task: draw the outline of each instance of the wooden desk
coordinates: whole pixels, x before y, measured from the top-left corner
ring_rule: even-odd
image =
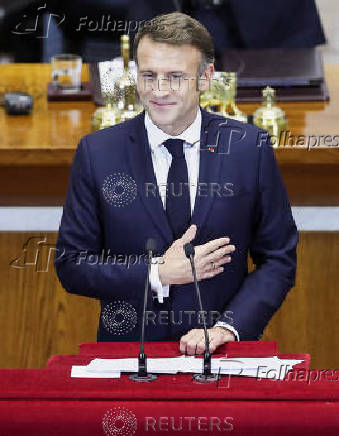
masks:
[[[30,92],[34,98],[34,110],[31,116],[8,116],[0,109],[0,205],[62,205],[68,182],[68,174],[76,146],[81,136],[90,132],[90,121],[96,106],[91,102],[47,102],[46,93],[46,86],[51,74],[49,64],[11,64],[0,66],[0,92],[18,90]],[[299,147],[283,147],[276,150],[277,158],[293,205],[339,205],[339,191],[336,186],[339,169],[339,146],[307,149]],[[331,97],[330,103],[315,102],[307,103],[285,103],[280,106],[286,111],[289,121],[289,129],[293,135],[339,135],[338,121],[339,113],[339,83],[336,79],[339,74],[339,65],[327,65],[326,75]],[[244,111],[251,115],[257,106],[253,104],[240,105]],[[88,79],[87,69],[83,68],[83,80]]]

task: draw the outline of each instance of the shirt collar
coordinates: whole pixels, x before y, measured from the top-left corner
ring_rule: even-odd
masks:
[[[169,138],[181,139],[185,142],[193,145],[197,144],[200,139],[201,127],[201,112],[200,107],[198,107],[197,114],[195,119],[192,124],[187,127],[180,135],[174,136],[168,134],[155,125],[151,119],[146,111],[145,112],[144,124],[147,131],[149,143],[152,151],[157,147],[164,143]]]

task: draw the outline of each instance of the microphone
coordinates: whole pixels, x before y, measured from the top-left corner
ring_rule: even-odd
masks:
[[[192,377],[197,381],[203,383],[214,382],[218,381],[220,377],[218,374],[211,374],[211,356],[209,344],[209,337],[208,332],[206,326],[206,321],[203,315],[203,322],[205,341],[205,346],[203,366],[203,372],[200,374],[196,374]],[[201,313],[203,314],[203,310],[202,306],[201,295],[197,279],[194,258],[195,254],[195,250],[193,244],[187,243],[183,246],[185,253],[186,257],[190,260],[193,277],[199,304]]]
[[[155,239],[153,238],[148,238],[146,242],[146,243],[145,247],[147,252],[153,252],[156,250],[157,244]],[[152,254],[154,253],[150,253]]]
[[[138,357],[138,373],[131,374],[129,377],[130,380],[138,382],[149,382],[153,381],[157,379],[157,375],[147,373],[147,357],[144,351],[145,331],[145,316],[146,312],[147,296],[149,288],[149,280],[151,268],[151,264],[153,253],[156,249],[156,239],[150,238],[146,241],[146,245],[145,247],[148,254],[148,266],[147,275],[145,281],[144,297],[142,317],[142,326],[140,342],[140,349]]]

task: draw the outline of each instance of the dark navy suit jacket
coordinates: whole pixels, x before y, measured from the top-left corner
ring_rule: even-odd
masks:
[[[65,289],[71,293],[99,299],[101,303],[101,313],[98,331],[98,341],[134,341],[139,339],[145,278],[147,273],[147,264],[141,256],[145,253],[145,241],[151,237],[156,238],[158,255],[164,253],[173,241],[172,235],[160,197],[149,186],[157,186],[145,127],[144,112],[133,119],[83,137],[78,145],[70,175],[70,180],[58,237],[55,264],[58,276]],[[214,325],[217,315],[221,315],[220,320],[232,324],[239,333],[241,340],[257,340],[295,282],[297,233],[290,206],[269,139],[264,132],[253,126],[221,117],[201,109],[202,115],[199,185],[191,221],[198,227],[194,245],[203,244],[213,239],[228,236],[236,247],[231,263],[225,265],[224,272],[211,279],[201,281],[200,286],[207,324]],[[162,305],[149,294],[147,308],[150,314],[146,327],[146,340],[179,340],[182,335],[193,328],[202,328],[196,294],[193,284],[172,286],[169,298]],[[138,262],[127,267],[123,256],[140,255]],[[103,249],[121,257],[103,260],[100,256]],[[256,270],[248,275],[248,252],[256,265]]]

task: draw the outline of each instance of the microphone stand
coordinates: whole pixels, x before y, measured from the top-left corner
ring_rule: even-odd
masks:
[[[147,297],[149,286],[149,279],[151,270],[152,252],[155,251],[155,247],[156,243],[155,240],[150,238],[146,243],[146,249],[148,252],[148,265],[147,276],[145,281],[144,298],[143,306],[142,327],[140,343],[140,351],[138,357],[138,372],[133,374],[129,375],[129,379],[136,382],[150,382],[156,380],[158,376],[154,374],[147,373],[147,356],[144,351],[145,331],[145,317],[146,309]]]
[[[219,380],[220,376],[219,374],[213,374],[211,371],[211,356],[209,344],[209,337],[206,325],[206,321],[203,315],[203,322],[205,341],[205,347],[203,365],[203,372],[193,376],[194,380],[202,383],[206,383],[215,382]],[[184,249],[186,256],[190,261],[195,286],[201,313],[203,314],[203,310],[202,306],[201,295],[197,279],[195,266],[194,259],[195,252],[194,247],[191,243],[184,244]]]

